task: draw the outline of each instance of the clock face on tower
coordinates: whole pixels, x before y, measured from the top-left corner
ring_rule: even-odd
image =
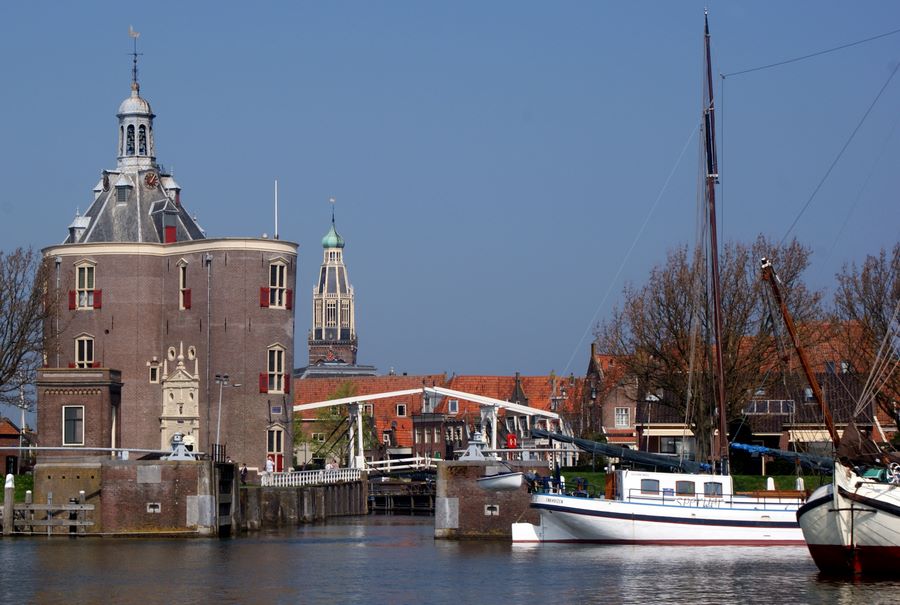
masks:
[[[159,180],[158,175],[154,172],[150,172],[145,175],[144,182],[146,187],[151,189],[157,187]]]

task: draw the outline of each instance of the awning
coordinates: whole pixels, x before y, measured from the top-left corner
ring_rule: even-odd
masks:
[[[823,429],[802,429],[798,430],[789,430],[789,442],[831,442],[832,440],[828,431]],[[839,437],[842,433],[842,431],[838,430]]]
[[[647,436],[668,437],[693,437],[694,435],[690,429],[674,428],[649,428],[642,431],[642,436],[647,437]]]

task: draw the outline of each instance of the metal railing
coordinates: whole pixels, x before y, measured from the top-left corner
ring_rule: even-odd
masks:
[[[262,487],[294,487],[330,484],[357,481],[361,479],[362,471],[358,469],[341,468],[343,469],[330,469],[306,471],[298,471],[282,473],[262,473],[260,478]]]
[[[386,473],[402,470],[417,470],[434,469],[442,459],[417,455],[413,457],[398,459],[391,459],[376,461],[367,461],[366,466],[369,470]]]

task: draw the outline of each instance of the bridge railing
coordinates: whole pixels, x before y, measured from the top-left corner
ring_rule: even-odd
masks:
[[[367,461],[366,465],[369,470],[387,473],[400,470],[416,470],[435,469],[436,465],[441,459],[422,456],[417,455],[413,457],[398,459],[391,459],[376,461]]]
[[[356,481],[361,480],[361,469],[342,468],[340,469],[331,469],[287,472],[283,473],[261,473],[261,486],[268,487],[295,487],[311,485],[320,485]]]

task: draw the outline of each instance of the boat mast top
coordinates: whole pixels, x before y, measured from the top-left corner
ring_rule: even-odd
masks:
[[[711,60],[710,37],[708,22],[708,12],[704,11],[705,31],[704,35],[706,64],[706,82],[703,114],[705,135],[706,177],[706,196],[710,234],[710,260],[714,321],[714,346],[718,424],[718,456],[722,474],[729,474],[727,420],[727,407],[725,395],[721,308],[721,295],[719,273],[715,193],[715,187],[718,182],[718,173],[715,132],[715,111]]]

